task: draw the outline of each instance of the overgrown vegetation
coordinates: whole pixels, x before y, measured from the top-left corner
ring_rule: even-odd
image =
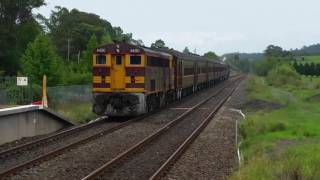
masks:
[[[85,123],[97,118],[97,115],[92,112],[92,104],[89,102],[86,103],[82,102],[78,103],[74,102],[69,102],[71,103],[58,104],[54,110],[76,124],[81,123]]]
[[[270,85],[278,87],[285,86],[285,85],[290,86],[300,86],[301,82],[301,80],[300,76],[290,65],[284,64],[279,66],[278,66],[269,71],[266,77],[266,82]]]
[[[320,83],[320,79],[311,79],[307,77],[301,77],[288,65],[283,65],[274,69],[269,72],[267,77],[262,77],[252,76],[249,81],[248,88],[248,97],[249,101],[261,100],[265,102],[277,103],[283,105],[279,108],[273,109],[263,109],[247,114],[247,119],[241,123],[241,133],[243,140],[240,146],[244,160],[240,170],[230,179],[319,179],[320,175],[319,171],[320,165],[320,143],[319,139],[320,135],[320,111],[319,107],[320,103],[319,99],[312,101],[309,100],[318,96],[320,91],[319,87]],[[286,76],[289,79],[285,80]]]

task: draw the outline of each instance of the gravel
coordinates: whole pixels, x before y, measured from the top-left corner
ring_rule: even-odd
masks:
[[[227,89],[220,94],[219,93],[219,97],[213,98],[204,104],[199,108],[186,117],[180,123],[173,127],[168,130],[167,132],[147,146],[148,147],[143,148],[133,156],[129,157],[122,163],[105,172],[102,177],[102,179],[147,179],[152,176],[152,175],[183,142],[201,123],[210,113],[215,106],[220,102],[223,94],[224,98],[228,91],[229,93],[232,88],[225,88]]]
[[[236,126],[236,122],[243,119],[242,115],[232,109],[241,109],[245,103],[246,80],[241,82],[239,88],[234,93],[229,101],[223,106],[219,112],[208,125],[205,129],[181,157],[172,167],[163,179],[215,179],[213,180],[225,179],[232,174],[238,163],[236,143],[236,134],[235,130]]]
[[[210,89],[200,92],[181,101],[172,107],[174,108],[169,108],[157,113],[146,119],[131,124],[119,130],[95,140],[75,148],[55,158],[23,171],[10,178],[13,179],[66,179],[77,179],[82,178],[97,168],[129,147],[138,142],[158,129],[170,121],[182,114],[187,109],[173,109],[179,107],[186,107],[197,104],[208,95],[206,94],[215,92],[217,88]]]
[[[18,140],[17,140],[3,144],[0,147],[0,152],[2,152],[16,147],[33,141],[38,140],[42,138],[44,138],[53,134],[53,133],[50,134],[42,135],[31,137],[25,137]]]

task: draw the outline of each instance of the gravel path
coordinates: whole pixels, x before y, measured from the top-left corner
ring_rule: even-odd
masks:
[[[10,178],[14,179],[77,179],[82,178],[100,166],[104,163],[152,133],[157,129],[180,115],[187,110],[183,109],[171,109],[169,108],[153,115],[147,119],[133,123],[115,132],[102,137],[86,144],[77,147],[64,154],[43,163],[28,170],[25,170]],[[207,96],[207,94],[215,92],[218,88],[208,89],[183,100],[173,107],[185,107],[184,103],[188,105],[192,104],[195,105]],[[220,88],[223,85],[219,85]]]
[[[235,129],[237,120],[242,120],[242,116],[237,112],[230,109],[241,108],[245,102],[245,97],[246,81],[243,81],[227,103],[219,112],[195,141],[182,156],[173,166],[168,173],[163,179],[171,179],[169,180],[178,179],[215,179],[213,180],[226,179],[230,175],[237,166],[238,162],[237,157],[235,137],[236,137]]]
[[[16,154],[5,157],[0,157],[1,166],[0,167],[0,172],[1,172],[9,168],[14,166],[28,161],[45,154],[56,149],[58,149],[70,143],[83,139],[92,135],[97,132],[99,132],[105,130],[118,124],[120,123],[118,122],[98,122],[97,124],[87,129],[77,132],[73,134],[51,142],[37,146],[34,146],[29,149],[21,151]]]

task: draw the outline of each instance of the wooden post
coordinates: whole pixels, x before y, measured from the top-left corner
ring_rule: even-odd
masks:
[[[47,94],[47,78],[45,74],[43,77],[42,96],[42,106],[47,108],[48,107]]]

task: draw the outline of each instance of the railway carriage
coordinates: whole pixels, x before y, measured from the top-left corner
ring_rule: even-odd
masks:
[[[93,96],[94,100],[93,111],[99,115],[118,116],[136,116],[147,113],[183,97],[202,89],[213,85],[217,82],[228,78],[229,74],[229,67],[218,61],[212,61],[200,56],[182,53],[171,49],[154,49],[123,43],[118,44],[111,44],[102,46],[95,49],[93,53]]]
[[[178,99],[184,97],[204,88],[211,87],[216,83],[223,80],[227,79],[229,76],[229,67],[221,62],[216,60],[210,60],[206,58],[199,56],[200,55],[182,53],[178,51],[171,49],[167,49],[163,48],[157,50],[171,54],[173,57],[173,64],[175,71],[174,77],[175,81],[175,88]]]

